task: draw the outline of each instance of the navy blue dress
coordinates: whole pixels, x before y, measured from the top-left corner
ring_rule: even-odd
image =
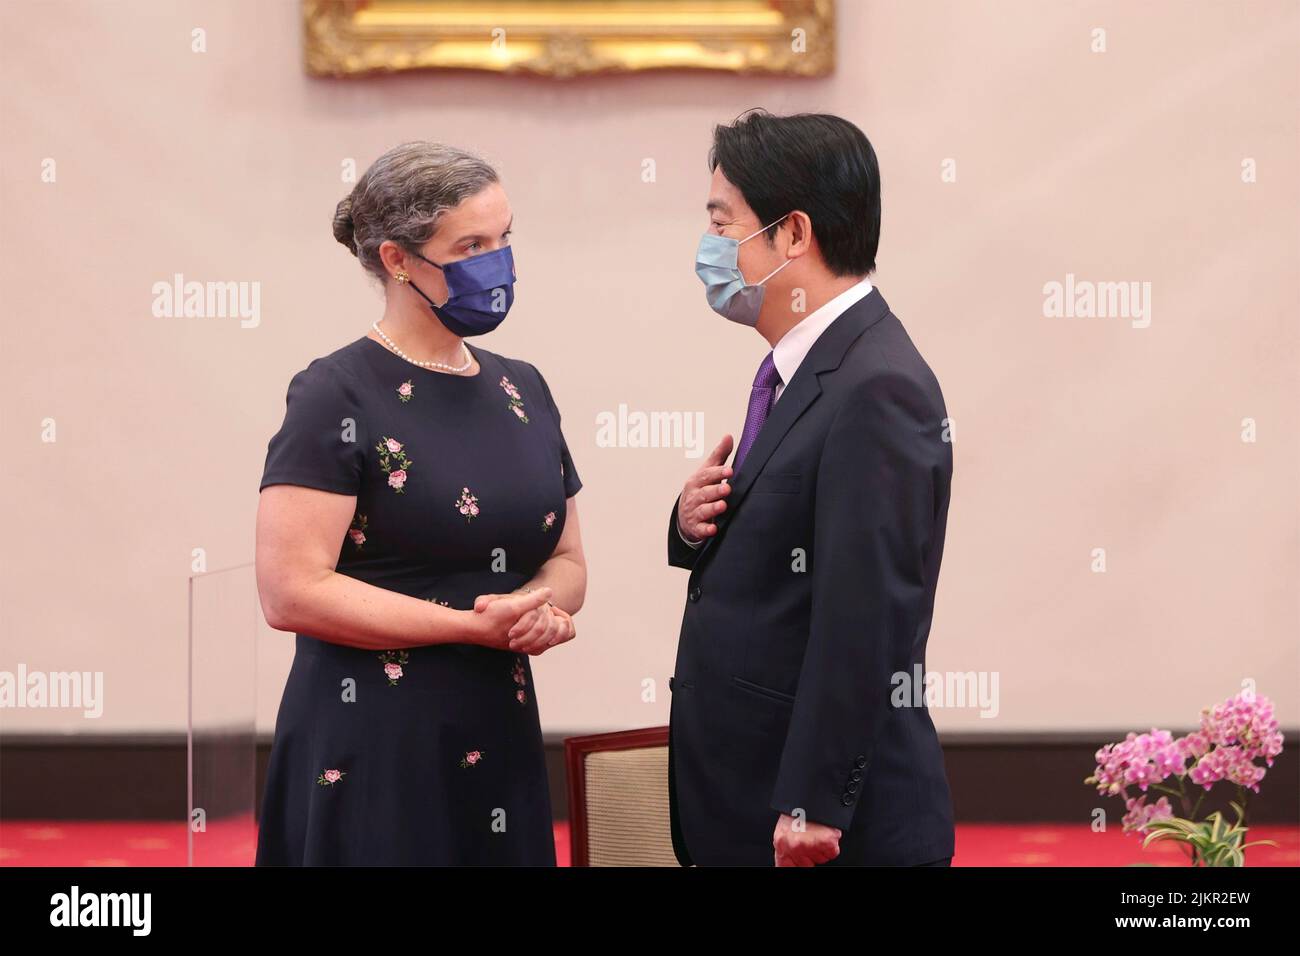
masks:
[[[555,865],[551,809],[536,694],[528,655],[465,644],[429,645],[378,651],[346,646],[300,633],[276,722],[256,851],[256,865]],[[337,571],[371,584],[458,609],[469,609],[481,593],[507,593],[529,580],[553,552],[565,522],[566,500],[581,488],[548,386],[535,366],[470,345],[481,371],[469,377],[428,370],[408,362],[367,336],[309,363],[289,384],[284,424],[269,444],[261,485],[295,484],[356,496],[355,519],[340,545]]]

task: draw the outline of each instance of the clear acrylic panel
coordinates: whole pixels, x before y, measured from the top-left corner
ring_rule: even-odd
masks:
[[[188,814],[188,866],[245,866],[253,864],[256,841],[255,808],[256,736],[256,637],[261,617],[253,563],[191,576],[189,583]]]

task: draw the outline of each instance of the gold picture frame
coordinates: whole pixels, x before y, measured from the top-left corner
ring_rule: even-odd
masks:
[[[712,70],[797,76],[827,76],[834,68],[834,0],[303,0],[304,52],[307,73],[322,76],[346,76],[420,69],[461,69],[567,77],[587,74],[665,69]]]

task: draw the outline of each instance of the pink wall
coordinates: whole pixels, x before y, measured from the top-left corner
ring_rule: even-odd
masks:
[[[954,494],[929,667],[998,674],[1000,709],[992,720],[971,708],[934,711],[940,729],[1009,730],[1182,725],[1253,677],[1289,726],[1297,722],[1298,453],[1297,449],[1298,9],[1295,3],[840,2],[839,71],[819,82],[677,74],[557,82],[475,75],[421,75],[359,81],[310,80],[301,70],[298,3],[81,2],[0,5],[0,180],[3,234],[6,563],[0,582],[0,669],[103,671],[105,712],[93,721],[66,709],[4,711],[7,731],[179,730],[185,721],[186,582],[197,547],[211,570],[251,560],[258,477],[292,372],[364,332],[382,303],[328,228],[349,159],[361,167],[402,139],[437,138],[480,150],[500,165],[516,213],[517,307],[486,347],[535,362],[551,383],[585,487],[579,497],[592,581],[578,641],[535,661],[544,725],[556,733],[664,724],[685,576],[664,564],[664,515],[694,462],[683,449],[597,447],[596,416],[619,409],[702,412],[707,443],[741,427],[750,376],[765,348],[758,336],[710,313],[691,265],[704,214],[710,127],[751,106],[838,111],[866,130],[883,163],[884,221],[878,285],[938,374],[956,425]],[[153,285],[174,276],[260,284],[259,321],[153,316]],[[1149,318],[1045,316],[1045,284],[1075,281],[1150,283]],[[293,637],[263,629],[259,724],[271,729]],[[190,52],[192,29],[206,30],[207,53]],[[1106,548],[1107,572],[1091,571],[1093,548]],[[1106,53],[1091,52],[1095,28],[1105,29]],[[57,442],[41,441],[45,418],[57,424]],[[641,181],[645,158],[656,161],[656,182]],[[1245,418],[1256,421],[1257,441],[1242,442]],[[56,182],[42,182],[44,159],[55,160]]]

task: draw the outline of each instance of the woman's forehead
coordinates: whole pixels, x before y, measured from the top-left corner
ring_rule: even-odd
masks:
[[[510,228],[513,220],[513,213],[505,193],[499,184],[494,183],[461,201],[457,206],[446,211],[440,219],[437,235],[454,243],[470,238],[496,238]]]

